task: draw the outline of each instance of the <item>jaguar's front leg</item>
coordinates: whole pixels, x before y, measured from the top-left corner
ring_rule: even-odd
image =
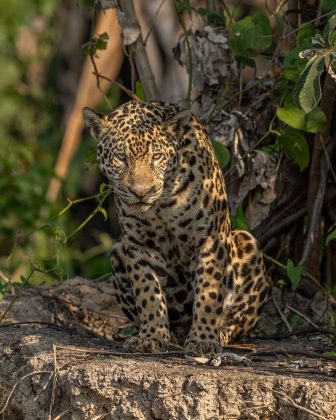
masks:
[[[157,352],[163,350],[166,346],[170,339],[168,318],[165,291],[165,286],[167,274],[165,263],[161,256],[152,249],[140,248],[132,246],[126,249],[126,267],[131,283],[132,290],[135,300],[140,326],[138,335],[127,339],[124,345],[124,350],[132,352]]]
[[[226,243],[221,243],[218,239],[208,238],[205,244],[200,251],[195,269],[194,303],[193,304],[193,319],[191,328],[185,343],[186,349],[197,354],[214,353],[220,352],[223,344],[226,344],[227,339],[223,336],[223,332],[221,328],[221,323],[223,308],[224,293],[226,292],[225,281],[230,272],[230,268],[227,263],[228,247]]]

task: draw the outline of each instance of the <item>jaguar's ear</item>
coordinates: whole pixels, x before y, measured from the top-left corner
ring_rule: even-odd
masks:
[[[192,114],[190,110],[186,109],[179,112],[172,117],[168,120],[163,123],[163,126],[164,130],[176,135],[181,136],[184,126],[186,126],[190,121],[192,117]]]
[[[102,116],[102,115],[95,112],[89,108],[87,107],[86,107],[82,109],[82,114],[87,127],[88,127],[90,131],[92,136],[98,141],[100,134],[107,128],[108,124],[106,117]]]

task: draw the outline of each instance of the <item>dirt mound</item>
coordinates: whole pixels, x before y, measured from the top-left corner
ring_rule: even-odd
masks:
[[[315,332],[301,337],[293,335],[283,340],[260,340],[246,341],[227,347],[224,353],[211,360],[201,357],[187,357],[179,348],[171,348],[167,353],[157,355],[123,354],[121,343],[103,337],[117,337],[117,326],[124,320],[116,311],[105,286],[77,278],[58,286],[33,292],[25,292],[23,298],[8,311],[8,324],[0,327],[0,410],[6,419],[167,419],[336,419],[336,360],[326,355],[325,351],[335,351],[329,335]],[[8,305],[11,297],[0,305],[0,314]],[[24,324],[34,320],[37,324]]]

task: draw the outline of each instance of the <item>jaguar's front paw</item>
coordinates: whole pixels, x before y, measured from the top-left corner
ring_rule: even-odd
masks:
[[[206,341],[190,340],[187,339],[185,343],[185,349],[189,352],[197,355],[210,354],[215,354],[220,353],[224,350],[219,342]]]
[[[168,342],[164,340],[156,338],[151,338],[136,336],[134,336],[127,339],[123,345],[123,348],[125,351],[135,353],[135,352],[144,353],[157,353],[165,351],[167,347]]]

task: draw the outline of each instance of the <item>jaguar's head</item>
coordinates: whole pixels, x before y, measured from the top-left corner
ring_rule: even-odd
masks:
[[[100,169],[112,183],[119,199],[134,209],[141,212],[147,211],[159,198],[164,196],[163,192],[165,187],[166,181],[178,165],[178,151],[179,139],[185,125],[189,122],[191,115],[189,111],[177,111],[175,107],[154,104],[137,101],[132,101],[123,105],[108,116],[103,116],[87,108],[83,109],[84,120],[97,142],[97,158]]]

